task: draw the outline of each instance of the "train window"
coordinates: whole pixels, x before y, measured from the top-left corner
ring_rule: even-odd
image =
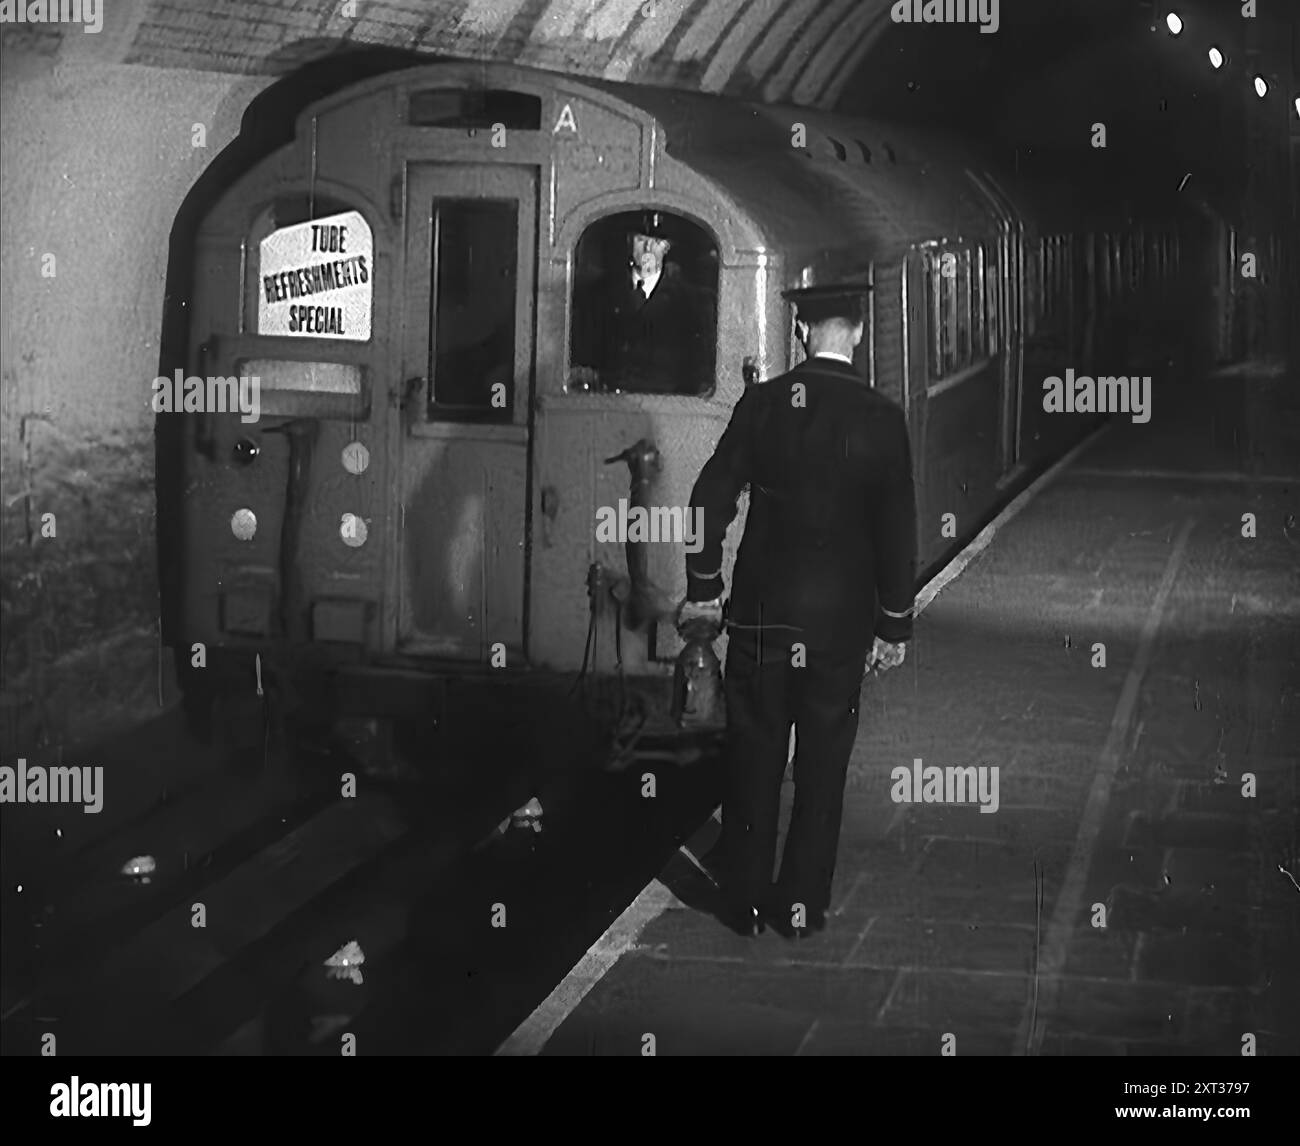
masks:
[[[537,131],[541,125],[541,99],[537,96],[508,90],[480,89],[435,89],[416,92],[411,95],[408,108],[408,123],[412,126],[444,128],[489,129],[500,123],[507,129]]]
[[[926,330],[930,378],[935,381],[943,376],[942,303],[941,286],[942,270],[940,253],[931,251],[927,254],[925,263],[926,283]]]
[[[987,352],[990,357],[996,355],[1000,348],[1000,315],[999,306],[1001,267],[999,260],[996,256],[990,256],[988,263],[988,272],[985,283]]]
[[[1053,264],[1053,314],[1059,317],[1064,309],[1066,285],[1068,272],[1068,258],[1067,237],[1063,235],[1058,235],[1053,238],[1054,251]]]
[[[1061,240],[1059,235],[1053,235],[1048,241],[1048,300],[1047,315],[1055,318],[1061,297]]]
[[[711,236],[699,225],[663,211],[622,212],[597,220],[587,228],[576,247],[568,392],[671,394],[705,396],[713,391],[717,330],[718,248]]]
[[[1043,287],[1040,317],[1045,320],[1058,319],[1061,314],[1069,268],[1067,237],[1062,234],[1044,237],[1042,244],[1042,265]]]
[[[969,250],[959,253],[956,284],[957,288],[956,319],[957,323],[956,353],[960,362],[967,365],[974,360],[971,343],[971,258]]]
[[[1039,312],[1042,319],[1050,318],[1052,311],[1052,250],[1050,237],[1044,236],[1040,241],[1039,261],[1040,265],[1040,275],[1043,286],[1040,296]]]
[[[926,296],[927,336],[930,364],[929,377],[931,382],[937,382],[965,369],[986,355],[984,335],[988,310],[983,248],[979,248],[976,256],[969,250],[930,250],[926,258]],[[979,268],[972,278],[972,266]]]
[[[1026,254],[1024,261],[1024,315],[1026,336],[1031,336],[1037,328],[1042,295],[1041,276],[1041,267],[1039,259]]]
[[[940,292],[940,366],[941,376],[947,376],[956,370],[958,361],[957,296],[957,267],[953,253],[945,252],[939,276]]]
[[[438,199],[433,202],[431,324],[427,402],[429,417],[511,420],[514,387],[518,204],[513,200],[470,199]]]
[[[345,213],[357,209],[355,205],[336,198],[323,195],[313,195],[304,192],[278,196],[272,205],[258,215],[250,232],[250,241],[255,244],[276,230],[332,215]]]
[[[1074,274],[1075,270],[1074,249],[1074,235],[1066,235],[1061,237],[1061,276],[1060,299],[1063,318],[1068,318],[1072,305],[1074,293]]]

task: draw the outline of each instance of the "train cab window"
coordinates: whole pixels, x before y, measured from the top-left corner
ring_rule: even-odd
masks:
[[[470,199],[436,199],[433,204],[432,235],[433,280],[427,402],[430,419],[511,421],[514,396],[518,206],[514,200]]]
[[[651,210],[620,213],[595,221],[584,233],[576,247],[568,392],[671,394],[706,397],[714,389],[719,261],[717,245],[704,229],[687,219],[664,212]]]

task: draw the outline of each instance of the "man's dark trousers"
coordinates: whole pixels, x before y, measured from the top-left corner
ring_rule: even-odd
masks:
[[[793,904],[802,903],[807,918],[828,910],[839,839],[846,774],[859,723],[859,701],[867,650],[858,648],[802,652],[796,664],[791,647],[799,635],[791,631],[730,630],[724,685],[728,717],[722,842],[724,886],[729,900],[738,908],[756,906],[790,921]],[[794,770],[795,796],[779,875],[773,887],[781,788],[788,757],[790,724],[796,727]]]

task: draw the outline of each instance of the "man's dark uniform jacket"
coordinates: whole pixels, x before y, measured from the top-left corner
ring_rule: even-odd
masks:
[[[649,299],[634,285],[631,269],[605,284],[607,292],[602,307],[603,375],[607,385],[625,390],[692,393],[700,391],[701,376],[709,367],[709,349],[705,340],[713,335],[711,296],[688,283],[675,263],[666,263]]]
[[[865,385],[851,366],[835,359],[813,358],[778,378],[748,388],[734,409],[731,420],[695,485],[690,504],[703,511],[701,550],[686,557],[689,601],[707,601],[722,595],[721,565],[724,536],[737,511],[737,497],[747,483],[751,491],[748,518],[734,573],[728,620],[744,626],[796,626],[800,632],[775,627],[774,635],[803,642],[809,651],[849,652],[870,647],[874,635],[891,642],[910,640],[916,561],[916,520],[911,455],[904,413],[896,404]]]

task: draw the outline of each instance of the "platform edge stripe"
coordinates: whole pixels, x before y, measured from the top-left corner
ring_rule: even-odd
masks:
[[[1088,795],[1066,873],[1053,912],[1035,978],[1040,987],[1040,1002],[1036,1012],[1032,1002],[1027,1002],[1018,1031],[1016,1046],[1032,1056],[1040,1053],[1048,1023],[1056,1005],[1069,948],[1092,859],[1092,852],[1101,830],[1112,786],[1143,683],[1149,667],[1161,621],[1183,562],[1196,518],[1185,519],[1164,569],[1162,578],[1145,620],[1134,660],[1128,671]]]
[[[1115,470],[1091,467],[1078,469],[1070,476],[1089,479],[1106,479],[1176,481],[1216,484],[1265,484],[1300,485],[1300,475],[1288,474],[1252,474],[1239,471],[1186,471],[1155,469],[1141,469]]]
[[[990,543],[999,530],[1021,512],[1032,499],[1085,451],[1099,440],[1112,423],[1107,422],[1089,434],[1066,454],[1026,487],[964,548],[922,588],[916,599],[913,615],[918,617],[948,584],[955,580]]]
[[[643,929],[675,901],[672,892],[657,879],[653,879],[548,996],[494,1053],[494,1057],[521,1057],[538,1055],[559,1027],[614,964],[631,948]]]

